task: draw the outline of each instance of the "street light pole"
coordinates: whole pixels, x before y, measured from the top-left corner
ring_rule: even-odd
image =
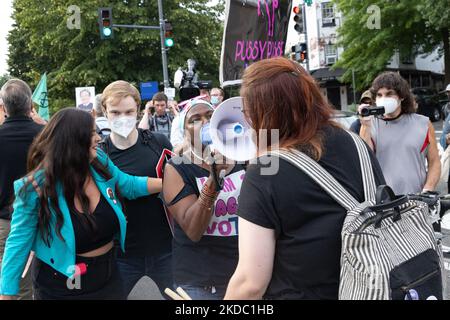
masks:
[[[167,88],[170,86],[169,81],[168,70],[167,57],[165,43],[165,22],[163,14],[163,7],[162,0],[158,0],[158,7],[160,26],[161,49],[162,57],[163,73],[164,83],[164,87]]]
[[[306,51],[308,55],[306,61],[306,68],[309,73],[310,70],[310,56],[309,47],[308,34],[307,19],[306,21],[307,16],[306,11],[306,6],[304,2],[302,5],[302,10],[304,27],[305,39],[306,47]]]

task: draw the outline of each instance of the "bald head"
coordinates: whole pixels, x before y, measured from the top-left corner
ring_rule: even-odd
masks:
[[[30,88],[27,83],[19,79],[11,79],[5,83],[1,89],[0,93],[6,112],[9,117],[22,115],[27,116],[30,114],[32,105],[32,93]]]

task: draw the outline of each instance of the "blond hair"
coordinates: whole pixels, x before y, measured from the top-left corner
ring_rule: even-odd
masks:
[[[136,87],[134,87],[131,83],[124,81],[120,80],[112,83],[107,86],[104,90],[102,94],[101,103],[102,107],[106,112],[106,104],[109,103],[114,105],[118,104],[121,100],[130,96],[134,99],[137,105],[138,111],[141,104],[141,99],[140,94]]]

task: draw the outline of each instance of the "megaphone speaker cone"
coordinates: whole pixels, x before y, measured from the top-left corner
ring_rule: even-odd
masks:
[[[242,97],[234,97],[223,102],[217,107],[212,116],[210,123],[211,136],[213,148],[229,159],[237,161],[247,161],[254,158],[256,155],[256,146],[253,141],[252,136],[252,131],[242,112]]]

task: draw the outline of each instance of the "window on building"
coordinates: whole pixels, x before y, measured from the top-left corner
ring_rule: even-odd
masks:
[[[327,44],[325,47],[325,52],[326,64],[329,65],[333,65],[337,60],[337,46],[334,44]]]
[[[331,2],[324,2],[321,4],[322,8],[322,26],[325,27],[332,27],[336,26],[335,19],[335,15],[334,4]]]

